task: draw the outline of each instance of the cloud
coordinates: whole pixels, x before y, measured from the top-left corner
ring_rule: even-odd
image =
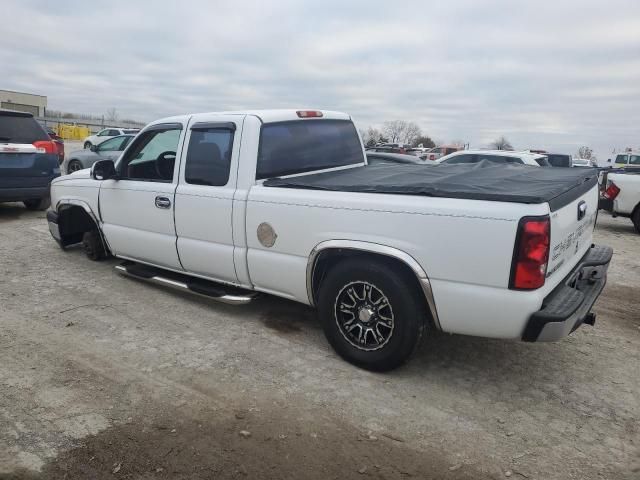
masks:
[[[558,2],[452,0],[448,2],[325,1],[321,2],[273,1],[162,1],[58,2],[53,7],[49,1],[4,0],[3,36],[0,40],[0,87],[48,95],[50,109],[99,114],[114,106],[122,116],[148,120],[179,113],[234,109],[312,106],[347,111],[364,127],[399,118],[416,121],[429,135],[446,141],[458,137],[480,147],[503,133],[519,148],[539,147],[573,153],[579,144],[590,144],[602,158],[615,147],[640,146],[640,2],[567,0]]]

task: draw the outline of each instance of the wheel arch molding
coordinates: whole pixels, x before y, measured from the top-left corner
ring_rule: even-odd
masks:
[[[306,273],[306,286],[309,304],[316,307],[317,293],[326,269],[338,258],[349,257],[356,255],[367,256],[373,256],[383,259],[387,259],[401,264],[412,273],[422,292],[429,312],[435,328],[441,330],[430,280],[425,270],[411,255],[397,248],[371,242],[351,240],[327,240],[320,243],[313,248],[308,257]]]

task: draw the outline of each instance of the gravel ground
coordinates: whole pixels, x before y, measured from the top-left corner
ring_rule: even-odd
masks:
[[[640,300],[640,236],[634,232],[629,220],[600,215],[595,239],[616,249],[608,284],[595,309],[599,316],[595,328],[585,327],[559,343],[537,345],[431,333],[409,365],[386,375],[362,371],[340,360],[328,347],[313,311],[301,305],[265,296],[248,306],[231,307],[120,277],[113,270],[116,260],[92,264],[78,248],[62,252],[49,236],[43,212],[31,213],[14,203],[0,206],[0,478],[61,479],[341,478],[546,479],[640,479]]]

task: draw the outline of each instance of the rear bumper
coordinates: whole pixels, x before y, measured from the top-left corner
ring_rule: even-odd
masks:
[[[16,187],[8,188],[0,188],[0,201],[4,202],[21,201],[32,199],[44,198],[49,196],[50,185],[45,185],[47,186],[15,188]]]
[[[593,305],[602,291],[606,283],[607,272],[613,251],[610,247],[593,245],[573,270],[544,300],[541,309],[531,315],[523,333],[522,340],[531,342],[542,341],[554,341],[563,338],[585,323],[592,325],[595,323],[595,314],[590,312]]]

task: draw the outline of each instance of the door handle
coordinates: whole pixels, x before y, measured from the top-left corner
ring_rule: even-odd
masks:
[[[171,207],[171,202],[169,198],[161,196],[156,196],[155,199],[155,206],[158,208],[167,209]]]

